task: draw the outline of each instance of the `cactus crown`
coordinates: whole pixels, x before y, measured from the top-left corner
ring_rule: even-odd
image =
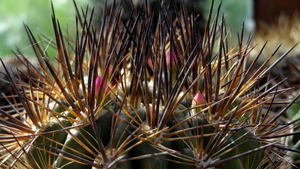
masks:
[[[49,43],[57,50],[56,63],[52,63],[43,45],[38,43],[27,25],[25,27],[39,62],[39,69],[33,65],[20,53],[18,58],[28,69],[27,76],[28,84],[6,73],[16,94],[5,98],[18,98],[20,102],[10,101],[8,106],[0,107],[2,133],[0,133],[0,162],[1,166],[36,168],[184,168],[270,168],[288,166],[292,164],[287,155],[289,151],[297,151],[285,145],[284,140],[293,134],[290,129],[295,121],[288,123],[281,122],[284,112],[294,101],[289,102],[281,109],[273,107],[282,102],[281,96],[291,88],[279,89],[281,82],[273,84],[274,79],[269,79],[268,75],[277,62],[269,67],[266,66],[272,55],[255,71],[256,58],[251,64],[247,63],[248,55],[254,47],[250,38],[243,42],[243,29],[238,37],[240,42],[234,47],[230,46],[229,39],[230,31],[226,29],[225,22],[207,24],[203,35],[197,26],[197,14],[189,14],[183,3],[178,7],[173,3],[156,6],[158,19],[154,19],[154,12],[146,1],[143,7],[132,10],[132,16],[126,21],[121,19],[121,9],[103,14],[102,25],[98,30],[92,26],[92,13],[84,10],[80,11],[75,4],[77,15],[76,33],[75,38],[63,34],[53,10],[52,22],[56,40]],[[213,19],[210,14],[208,22]],[[289,51],[277,61],[284,58]],[[21,71],[19,76],[25,76]]]

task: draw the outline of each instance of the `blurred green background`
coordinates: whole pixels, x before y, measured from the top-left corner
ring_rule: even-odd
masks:
[[[16,51],[17,47],[26,55],[33,56],[34,54],[29,42],[24,28],[23,23],[27,24],[30,28],[34,35],[44,35],[50,39],[54,38],[51,21],[51,0],[0,0],[0,57],[11,56],[13,51]],[[240,30],[243,21],[246,21],[246,26],[250,32],[253,28],[252,16],[253,14],[252,0],[227,0],[224,1],[221,9],[221,13],[225,13],[225,17],[227,18],[227,24],[231,25],[233,30],[233,34]],[[75,11],[73,3],[73,0],[52,0],[55,10],[56,17],[59,19],[61,26],[64,30],[68,29],[68,31],[71,35],[74,34],[75,29]],[[95,0],[76,0],[77,5],[85,8],[88,3],[95,3]],[[207,13],[212,1],[207,0],[206,11]],[[51,48],[48,52],[51,58],[55,53]],[[45,38],[40,36],[43,43],[47,45]],[[218,5],[222,0],[215,0],[215,4]]]
[[[16,51],[17,47],[25,54],[31,56],[33,55],[33,51],[31,47],[24,28],[23,23],[27,24],[30,28],[34,35],[40,35],[42,34],[50,39],[54,39],[51,21],[51,0],[0,0],[0,57],[10,56],[12,55],[12,51]],[[74,32],[75,22],[75,11],[73,3],[73,0],[52,0],[55,10],[56,17],[58,18],[63,29],[68,29],[70,33]],[[88,4],[87,0],[76,0],[78,5],[84,7]],[[48,55],[53,55],[53,52],[51,53]],[[40,39],[46,39],[43,37]],[[46,41],[44,40],[45,45]]]
[[[221,16],[224,14],[226,24],[227,24],[228,28],[231,27],[232,34],[235,35],[239,32],[240,32],[243,24],[244,23],[245,28],[245,32],[248,33],[254,31],[255,27],[254,14],[254,1],[252,0],[214,0],[214,6],[213,13],[215,14],[217,11],[219,5],[221,2],[220,15]],[[212,4],[212,0],[206,0],[205,6],[204,8],[205,18],[208,18],[208,16],[211,4]],[[219,22],[221,21],[221,17],[219,17]]]

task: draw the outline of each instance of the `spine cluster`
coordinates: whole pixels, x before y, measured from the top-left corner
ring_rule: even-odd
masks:
[[[172,3],[158,6],[158,20],[153,20],[154,13],[146,2],[144,7],[137,10],[133,9],[131,17],[125,21],[121,19],[121,10],[104,14],[99,29],[93,28],[91,14],[87,11],[80,12],[76,5],[77,15],[76,33],[75,38],[63,33],[53,11],[53,27],[56,41],[51,41],[51,46],[56,49],[57,55],[53,63],[42,45],[38,43],[29,28],[25,26],[39,62],[39,69],[31,64],[23,57],[18,57],[27,68],[28,84],[7,74],[17,95],[10,96],[19,98],[20,102],[9,102],[12,111],[6,111],[6,106],[0,107],[1,117],[0,126],[6,132],[0,133],[0,166],[35,168],[103,168],[107,169],[120,168],[166,168],[195,168],[199,169],[212,168],[278,168],[291,166],[292,162],[287,153],[299,151],[286,145],[286,140],[293,135],[292,128],[298,119],[288,123],[283,121],[284,113],[295,100],[282,100],[281,96],[290,90],[279,88],[282,82],[276,83],[267,77],[276,63],[267,67],[270,58],[255,69],[259,54],[252,63],[247,62],[249,54],[253,48],[250,38],[245,41],[242,32],[238,37],[238,44],[231,46],[229,41],[230,33],[223,18],[221,23],[214,22],[206,26],[204,34],[197,29],[197,14],[189,15],[184,5],[177,6]],[[288,52],[279,58],[279,62],[288,53]],[[278,103],[286,105],[278,108]],[[208,23],[213,19],[209,16]]]

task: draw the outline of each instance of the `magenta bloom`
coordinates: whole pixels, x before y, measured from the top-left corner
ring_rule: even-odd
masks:
[[[99,75],[96,79],[95,85],[95,89],[96,95],[99,95],[100,92],[105,92],[105,91],[107,88],[107,83],[102,80],[104,79],[100,76]]]
[[[147,63],[150,67],[152,70],[153,68],[153,64],[150,58],[148,58]]]
[[[175,63],[177,59],[176,58],[176,53],[174,49],[170,49],[166,54],[166,62],[167,66],[170,66],[172,63],[172,67],[175,67],[176,66]]]
[[[192,107],[193,106],[203,105],[206,104],[206,101],[203,95],[199,92],[198,92],[193,99],[192,103]]]

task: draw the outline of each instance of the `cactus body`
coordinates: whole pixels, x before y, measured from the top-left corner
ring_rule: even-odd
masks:
[[[89,125],[71,132],[65,141],[64,146],[61,151],[72,154],[76,155],[78,157],[89,160],[90,160],[90,162],[94,152],[93,151],[97,145],[97,144],[94,131],[91,125]],[[106,112],[98,119],[96,121],[96,125],[99,133],[104,144],[107,144],[109,140],[110,136],[110,128],[106,128],[111,125],[112,120],[112,116],[110,113]],[[83,164],[74,163],[72,160],[70,160],[59,156],[55,162],[55,166],[59,168],[64,167],[62,168],[67,168],[71,169],[76,168],[89,168],[91,167]]]
[[[51,133],[39,136],[33,143],[31,148],[29,149],[27,158],[32,159],[34,159],[34,162],[41,168],[46,168],[48,164],[53,164],[57,156],[51,154],[51,152],[53,153],[48,146],[54,147],[60,149],[63,147],[62,145],[65,141],[67,137],[67,132],[65,131],[55,132],[71,125],[72,124],[68,121],[64,120],[60,120],[60,122],[52,122],[43,132],[47,133],[48,132],[53,132],[55,133]]]

